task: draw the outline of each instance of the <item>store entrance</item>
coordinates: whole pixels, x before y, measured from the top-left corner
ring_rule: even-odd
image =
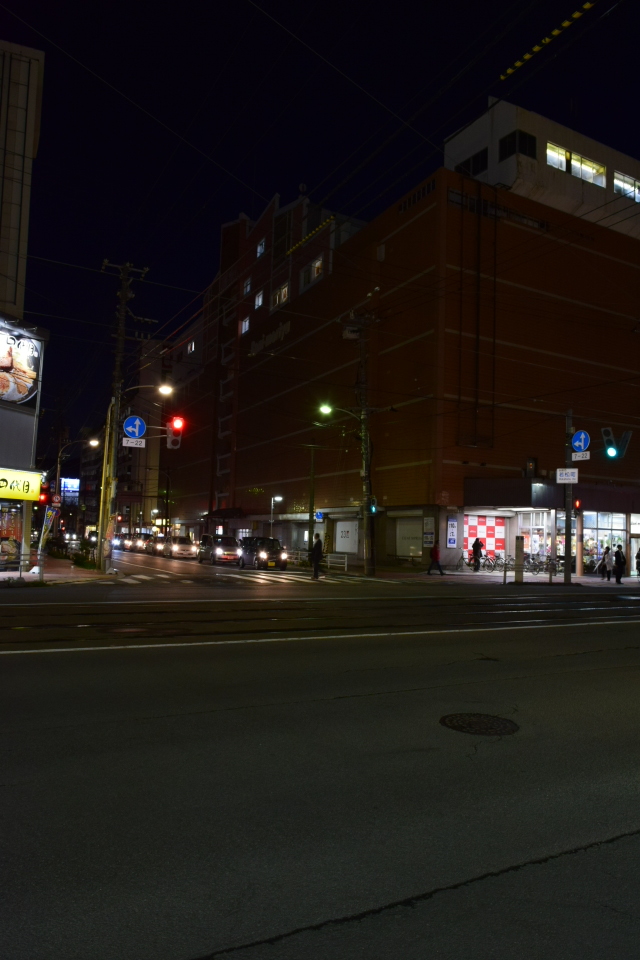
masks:
[[[630,557],[628,558],[627,571],[627,575],[638,576],[638,564],[640,564],[640,560],[635,560],[640,550],[640,537],[631,537],[630,542]]]

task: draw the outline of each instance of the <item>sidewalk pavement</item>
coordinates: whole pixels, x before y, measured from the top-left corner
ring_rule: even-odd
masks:
[[[468,568],[454,570],[445,568],[443,577],[434,570],[428,580],[449,580],[459,584],[472,583],[495,586],[504,582],[504,571],[490,572],[486,570],[475,572]],[[426,567],[418,567],[376,564],[376,579],[423,581],[429,576]],[[605,588],[618,586],[613,577],[609,583],[596,574],[585,574],[579,577],[572,573],[571,584]],[[538,574],[524,573],[524,583],[550,585],[549,574],[542,573]],[[623,577],[622,587],[640,587],[640,576],[628,574]],[[363,577],[364,573],[362,565],[349,567],[349,575],[356,577]],[[551,578],[551,585],[564,586],[563,573],[559,572]],[[508,570],[506,582],[512,584],[515,580],[515,574],[513,570]]]
[[[54,559],[44,555],[44,567],[43,580],[41,581],[38,573],[22,572],[22,575],[17,571],[0,571],[0,587],[5,586],[37,585],[42,582],[46,584],[67,583],[82,583],[91,581],[109,579],[101,571],[89,570],[75,566],[71,560]],[[30,570],[37,564],[36,554],[32,554],[30,566]]]

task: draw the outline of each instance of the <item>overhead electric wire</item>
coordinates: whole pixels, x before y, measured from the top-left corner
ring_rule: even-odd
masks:
[[[267,203],[267,198],[262,195],[238,176],[214,159],[204,151],[188,140],[155,115],[107,80],[41,31],[25,20],[4,4],[0,2],[0,7],[64,55],[131,105],[137,109],[187,146],[204,157],[221,171],[247,189],[258,196]]]

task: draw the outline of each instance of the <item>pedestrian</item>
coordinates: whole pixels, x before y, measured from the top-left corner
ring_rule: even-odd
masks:
[[[613,570],[614,564],[614,557],[609,546],[605,550],[605,556],[604,556],[606,576],[609,583],[611,579],[611,574]]]
[[[441,575],[444,575],[440,562],[440,553],[439,540],[437,540],[431,549],[430,556],[430,565],[427,574],[431,576],[431,571],[434,565]]]
[[[482,550],[484,546],[483,542],[478,538],[476,538],[472,545],[472,550],[474,562],[474,572],[478,572],[480,568],[480,563],[482,556]]]
[[[314,539],[313,546],[311,552],[311,560],[313,568],[313,572],[312,579],[317,581],[319,578],[319,569],[323,554],[322,543],[320,538],[320,534],[316,533]]]
[[[617,584],[621,584],[622,580],[621,579],[624,574],[626,565],[626,559],[622,550],[622,546],[618,544],[614,557],[614,569],[616,581]]]
[[[640,577],[640,548],[637,553],[635,558],[636,568],[637,575]]]

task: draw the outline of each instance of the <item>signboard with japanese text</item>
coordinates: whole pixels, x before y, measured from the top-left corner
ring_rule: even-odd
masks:
[[[429,548],[434,546],[435,542],[435,518],[431,516],[423,517],[423,548]]]
[[[457,535],[458,525],[457,516],[448,516],[447,521],[447,548],[457,548]]]
[[[41,486],[41,473],[0,468],[0,500],[22,500],[39,501]]]
[[[559,484],[574,484],[578,483],[578,468],[558,468],[556,471],[556,482]]]

